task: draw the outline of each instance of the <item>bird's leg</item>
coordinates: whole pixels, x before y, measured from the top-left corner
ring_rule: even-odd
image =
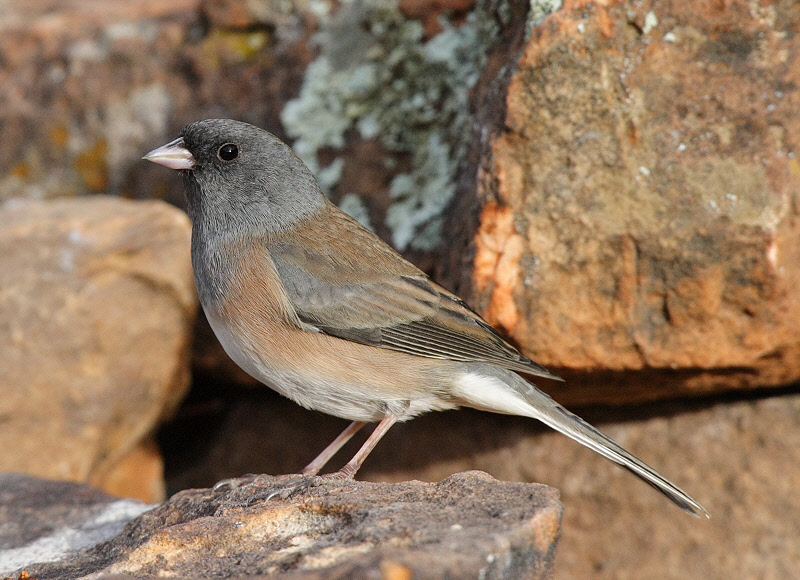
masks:
[[[277,497],[287,499],[300,492],[307,492],[312,488],[326,483],[333,484],[339,484],[352,479],[366,458],[385,434],[398,419],[396,415],[387,415],[381,421],[352,459],[340,470],[334,473],[318,476],[314,476],[340,448],[357,432],[364,426],[364,422],[355,421],[349,426],[316,458],[303,471],[303,478],[291,481],[278,490],[272,491],[262,498],[267,500]]]
[[[346,477],[337,476],[318,478],[314,477],[324,466],[366,423],[359,421],[354,421],[310,463],[303,469],[300,475],[279,476],[290,480],[277,483],[277,489],[272,486],[248,496],[248,501],[264,500],[266,501],[276,497],[283,499],[288,499],[299,492],[306,491],[313,485],[319,485],[320,481],[326,479],[350,479],[353,475]],[[213,487],[214,491],[229,489],[233,490],[246,485],[259,483],[259,475],[249,474],[241,478],[231,479],[220,481]],[[381,437],[379,436],[366,451],[360,461],[358,466]],[[365,443],[359,453],[364,452]],[[391,422],[384,431],[391,427]],[[374,438],[374,433],[368,440]],[[359,468],[356,466],[354,473]]]
[[[330,444],[310,463],[302,470],[301,475],[316,475],[341,448],[354,435],[365,425],[365,422],[358,421],[354,421]]]
[[[352,479],[361,466],[364,461],[380,440],[398,419],[398,417],[393,415],[387,415],[381,421],[356,454],[342,469],[335,473],[329,476],[336,479]]]

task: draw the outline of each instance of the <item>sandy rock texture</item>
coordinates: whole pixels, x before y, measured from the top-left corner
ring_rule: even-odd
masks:
[[[359,473],[359,479],[378,482],[437,481],[464,470],[481,470],[502,481],[541,482],[559,489],[563,508],[563,526],[556,555],[555,578],[662,579],[792,578],[800,553],[800,499],[794,491],[800,483],[800,394],[786,393],[780,396],[718,402],[649,403],[633,407],[574,410],[697,499],[712,515],[710,520],[691,518],[634,476],[569,439],[528,419],[465,410],[431,414],[394,426],[375,449]],[[169,462],[168,481],[176,489],[206,486],[217,480],[249,472],[288,473],[302,469],[347,423],[304,410],[270,393],[247,390],[212,406],[228,410],[212,416],[197,416],[176,431],[195,433],[190,444],[166,451]],[[328,470],[339,469],[357,449],[365,435],[361,435],[332,460]],[[199,437],[203,425],[212,424],[214,430]],[[174,446],[176,429],[165,432]]]
[[[473,269],[452,268],[480,311],[544,364],[563,369],[569,380],[561,399],[578,402],[635,400],[791,383],[800,377],[800,303],[795,292],[800,278],[798,201],[800,166],[796,158],[800,77],[797,4],[789,2],[755,4],[741,0],[718,4],[702,2],[568,2],[531,31],[506,88],[502,117],[481,127],[492,136],[484,140],[474,174],[475,195],[460,202],[467,216],[478,207],[469,243],[474,250]],[[634,371],[642,380],[619,382],[621,373]]]
[[[292,2],[265,2],[259,11],[245,10],[245,2],[204,3],[199,0],[111,0],[99,3],[88,0],[62,2],[37,0],[7,4],[0,12],[0,50],[5,57],[0,77],[4,121],[0,134],[5,142],[17,145],[0,153],[0,199],[18,196],[38,198],[93,193],[121,194],[129,197],[166,199],[182,204],[180,185],[168,173],[140,160],[143,153],[171,139],[185,124],[204,117],[234,117],[280,131],[279,114],[283,103],[290,97],[310,56],[303,20]],[[239,9],[222,18],[217,4]]]
[[[0,387],[0,450],[0,469],[53,478],[89,482],[112,492],[154,501],[164,497],[161,457],[150,436],[157,424],[172,412],[189,387],[189,352],[192,325],[197,305],[189,261],[189,222],[184,213],[160,201],[136,202],[100,197],[75,200],[6,202],[0,209]]]
[[[262,476],[240,487],[186,490],[129,523],[120,534],[49,564],[25,563],[24,568],[31,576],[50,579],[100,578],[121,575],[136,577],[232,578],[237,577],[262,578],[273,577],[305,579],[340,578],[413,578],[478,577],[491,579],[530,578],[551,578],[561,513],[557,490],[540,485],[499,482],[483,473],[471,472],[453,476],[435,484],[416,482],[385,484],[328,481],[309,487],[309,481],[292,476],[277,478]]]

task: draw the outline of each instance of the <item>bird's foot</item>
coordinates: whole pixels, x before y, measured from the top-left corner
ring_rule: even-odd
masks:
[[[213,486],[212,491],[230,495],[230,500],[240,505],[251,505],[260,501],[268,501],[274,499],[287,500],[304,493],[308,493],[313,488],[334,480],[326,476],[322,476],[298,474],[289,474],[276,476],[248,474],[242,477],[223,480]]]
[[[238,504],[245,505],[251,505],[260,501],[268,501],[274,499],[285,501],[302,494],[310,493],[312,489],[322,487],[335,487],[353,481],[353,475],[349,470],[343,469],[336,472],[322,475],[310,474],[290,474],[277,476],[249,474],[236,478],[222,480],[213,486],[212,491],[232,494],[231,500]]]
[[[212,491],[224,495],[228,495],[228,500],[238,505],[251,505],[261,500],[266,501],[275,498],[288,499],[304,489],[310,487],[309,477],[301,474],[291,474],[274,476],[265,474],[248,474],[241,477],[221,480],[212,487]]]
[[[275,498],[282,500],[288,500],[303,494],[310,494],[312,489],[331,486],[336,487],[353,480],[353,477],[346,473],[338,472],[320,475],[309,475],[305,474],[281,476],[281,479],[286,478],[286,480],[279,483],[270,485],[271,490],[258,491],[253,495],[253,500],[262,499],[265,501]]]

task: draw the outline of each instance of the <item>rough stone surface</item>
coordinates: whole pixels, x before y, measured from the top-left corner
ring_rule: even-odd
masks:
[[[128,521],[151,507],[130,499],[118,499],[88,485],[59,481],[47,481],[21,474],[0,472],[0,576],[5,576],[30,563],[56,561],[69,556],[71,552],[97,544],[117,535]]]
[[[107,490],[154,501],[164,497],[160,456],[147,438],[156,425],[172,411],[189,386],[189,347],[196,302],[189,257],[189,222],[184,213],[162,202],[136,202],[97,197],[49,202],[9,201],[0,208],[0,365],[0,470],[12,470],[44,477],[89,482]]]
[[[140,577],[228,578],[232,577],[339,578],[551,578],[554,555],[560,527],[560,508],[557,491],[547,486],[499,482],[478,471],[455,475],[435,484],[409,482],[390,484],[327,481],[313,487],[295,476],[263,477],[237,488],[186,490],[129,523],[117,537],[51,564],[26,563],[24,569],[32,576],[44,579],[101,578],[119,574]]]
[[[668,579],[793,578],[800,555],[800,497],[795,491],[800,485],[800,394],[792,393],[761,400],[649,404],[634,408],[582,410],[578,413],[688,492],[711,512],[711,520],[691,518],[632,475],[574,442],[527,419],[467,410],[430,414],[393,427],[368,458],[358,477],[366,480],[397,482],[409,479],[436,481],[462,470],[479,469],[503,481],[537,481],[559,488],[565,512],[554,577],[611,579],[662,578]],[[249,472],[284,473],[299,470],[347,424],[309,411],[267,393],[241,391],[238,399],[213,407],[230,409],[213,416],[197,416],[181,430],[195,434],[180,450],[168,450],[168,482],[176,487],[203,486],[219,479]],[[336,470],[350,458],[366,435],[360,435],[330,463],[328,469]],[[203,425],[214,424],[214,431],[198,437]]]
[[[306,23],[293,6],[304,2],[247,2],[257,9],[254,13],[235,0],[224,3],[228,12],[212,9],[215,3],[198,0],[110,0],[105,2],[36,0],[28,2],[5,3],[0,13],[0,50],[4,59],[0,77],[0,104],[4,113],[0,133],[4,142],[17,144],[0,152],[0,199],[15,196],[39,198],[102,192],[141,198],[160,198],[183,204],[180,182],[166,170],[141,161],[142,153],[169,140],[187,123],[205,117],[231,117],[254,123],[281,134],[279,115],[283,103],[293,94],[312,52],[307,40]]]
[[[537,437],[524,435],[524,424],[513,424],[498,435],[493,427],[507,417],[487,418],[485,424],[468,428],[464,446],[486,434],[499,440],[497,448],[480,450],[473,456],[399,473],[387,467],[363,471],[364,478],[392,481],[409,477],[435,480],[457,469],[484,469],[500,480],[534,480],[559,487],[565,509],[556,578],[630,579],[649,578],[679,579],[784,578],[795,576],[800,555],[800,498],[795,491],[800,483],[800,394],[703,407],[674,407],[671,414],[601,425],[604,431],[691,494],[710,511],[710,521],[687,517],[652,489],[603,459],[552,431]],[[397,439],[384,442],[398,456],[421,444],[426,433],[415,437],[400,432]],[[437,424],[429,432],[440,434],[446,429]],[[448,445],[439,437],[438,445]]]
[[[484,126],[483,156],[470,173],[479,207],[472,270],[454,266],[451,276],[493,324],[505,329],[528,353],[545,365],[564,370],[569,380],[560,397],[575,402],[635,400],[744,387],[787,384],[800,378],[800,305],[795,290],[800,279],[800,222],[798,218],[800,122],[795,112],[800,104],[800,10],[795,2],[760,4],[736,0],[720,4],[700,2],[569,2],[533,30],[505,95],[505,113],[498,124]],[[628,370],[639,371],[640,381],[619,381]]]

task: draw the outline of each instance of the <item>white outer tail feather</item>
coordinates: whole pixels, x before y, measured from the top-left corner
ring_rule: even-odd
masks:
[[[710,515],[699,503],[647,465],[577,416],[571,413],[533,385],[515,373],[494,367],[484,373],[474,370],[463,373],[457,382],[455,393],[463,405],[482,410],[531,417],[542,422],[630,471],[665,495],[684,511],[697,517]]]

